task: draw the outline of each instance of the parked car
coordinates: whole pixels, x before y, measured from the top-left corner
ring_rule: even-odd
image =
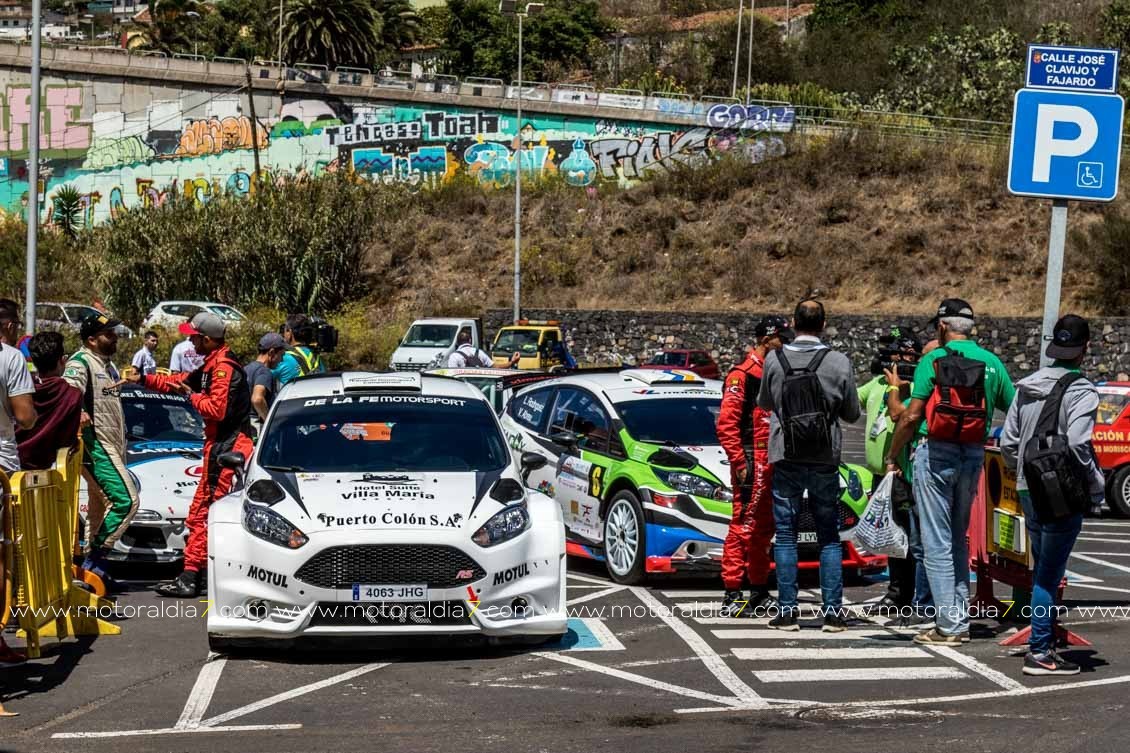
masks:
[[[706,379],[719,379],[721,375],[719,367],[708,351],[693,349],[667,349],[657,353],[645,364],[640,368],[649,369],[680,369],[690,371]]]
[[[83,320],[89,316],[105,313],[89,305],[72,303],[44,302],[36,304],[36,330],[78,331]],[[120,338],[131,338],[135,335],[132,330],[123,324],[116,328],[117,333]]]
[[[243,313],[228,305],[211,302],[193,301],[162,301],[156,305],[142,322],[142,328],[148,328],[159,326],[168,329],[174,329],[197,314],[206,311],[217,315],[231,326],[240,324],[246,321],[246,317]]]
[[[1100,400],[1093,437],[1093,444],[1097,461],[1107,479],[1106,502],[1112,512],[1122,517],[1130,517],[1130,383],[1109,382],[1097,385]]]
[[[513,353],[517,352],[521,355],[516,368],[524,370],[551,370],[564,368],[573,369],[577,367],[577,363],[568,350],[564,330],[557,320],[529,320],[521,319],[514,324],[500,327],[490,348],[495,367],[506,367]]]
[[[481,320],[470,318],[465,319],[453,318],[427,318],[414,321],[405,334],[390,358],[390,369],[397,371],[419,371],[446,366],[447,358],[457,349],[457,335],[464,330],[469,330],[471,335],[471,344],[478,349],[482,347]]]

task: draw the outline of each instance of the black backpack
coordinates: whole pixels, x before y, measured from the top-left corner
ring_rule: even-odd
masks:
[[[784,445],[784,458],[789,461],[804,462],[828,462],[832,449],[831,421],[826,397],[817,373],[818,368],[829,351],[825,348],[818,351],[806,367],[801,369],[794,369],[781,348],[775,351],[784,374],[780,403],[777,407],[778,419],[783,433]]]
[[[1033,435],[1024,446],[1021,460],[1036,518],[1042,523],[1060,520],[1088,509],[1090,502],[1089,486],[1085,471],[1070,448],[1067,437],[1058,430],[1060,408],[1067,389],[1076,381],[1084,378],[1079,373],[1071,372],[1062,377],[1045,400]]]

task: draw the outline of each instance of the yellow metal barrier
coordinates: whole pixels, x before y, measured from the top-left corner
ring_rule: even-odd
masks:
[[[111,635],[120,633],[120,627],[97,617],[101,610],[112,611],[112,603],[81,588],[74,583],[72,562],[78,519],[78,499],[82,452],[80,447],[75,451],[60,450],[55,469],[47,471],[24,471],[14,474],[6,484],[10,489],[9,507],[15,547],[16,610],[21,633],[26,638],[28,658],[38,658],[41,654],[40,638],[85,635]]]

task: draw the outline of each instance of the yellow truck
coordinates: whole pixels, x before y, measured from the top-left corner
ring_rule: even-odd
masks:
[[[490,352],[495,366],[502,368],[507,366],[515,351],[521,355],[516,368],[547,370],[557,367],[576,368],[576,362],[569,353],[560,322],[553,320],[533,320],[521,319],[514,324],[501,327],[496,334]]]

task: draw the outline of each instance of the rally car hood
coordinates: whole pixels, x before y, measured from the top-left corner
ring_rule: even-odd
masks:
[[[133,476],[139,492],[140,508],[157,512],[166,519],[184,520],[202,474],[202,442],[182,441],[171,442],[151,441],[131,442],[127,447],[127,469]]]
[[[665,450],[686,456],[696,461],[699,466],[714,476],[723,486],[730,487],[730,473],[729,462],[723,448],[719,445],[695,446],[672,445],[666,446],[647,443],[643,448],[644,460],[648,459],[658,451]]]
[[[502,506],[486,494],[501,474],[467,472],[447,473],[353,473],[324,473],[270,474],[287,494],[287,500],[273,507],[307,533],[328,530],[384,530],[451,531],[467,528],[472,519],[479,520],[475,528]]]

